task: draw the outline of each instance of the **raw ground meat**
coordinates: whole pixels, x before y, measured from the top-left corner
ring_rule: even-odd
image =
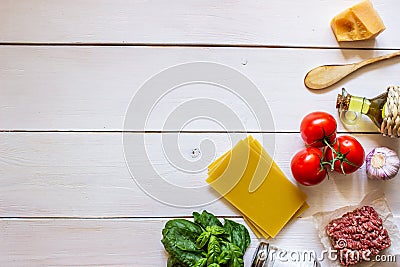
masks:
[[[353,265],[367,259],[371,259],[381,251],[390,246],[391,242],[387,231],[383,226],[382,220],[379,216],[375,209],[369,206],[363,206],[363,207],[347,213],[341,217],[333,220],[326,226],[326,233],[330,238],[333,248],[338,251],[338,257],[341,264],[345,266]]]

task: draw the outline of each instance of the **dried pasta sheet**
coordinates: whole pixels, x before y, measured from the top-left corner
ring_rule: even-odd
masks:
[[[399,230],[394,221],[393,215],[388,205],[385,197],[383,193],[377,191],[369,192],[358,205],[347,206],[328,212],[320,212],[313,215],[315,225],[318,231],[318,233],[325,250],[330,251],[334,249],[326,232],[326,226],[333,220],[339,218],[346,213],[365,206],[370,206],[374,208],[382,220],[383,226],[388,232],[391,242],[391,246],[382,251],[379,255],[400,255],[400,235]],[[365,261],[351,266],[362,267],[369,267],[375,265],[377,262],[369,261]],[[332,266],[337,267],[342,266],[338,259],[334,261],[329,259]],[[374,260],[374,257],[370,258]],[[338,252],[337,259],[339,256]]]

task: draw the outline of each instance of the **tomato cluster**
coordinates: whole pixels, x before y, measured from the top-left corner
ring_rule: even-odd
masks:
[[[304,117],[301,123],[300,128],[301,136],[307,147],[296,153],[291,162],[291,170],[294,178],[301,184],[309,186],[318,184],[324,180],[327,175],[327,169],[345,174],[351,173],[357,170],[363,165],[365,157],[365,151],[359,142],[353,136],[344,135],[337,137],[337,123],[333,116],[325,112],[313,112]]]

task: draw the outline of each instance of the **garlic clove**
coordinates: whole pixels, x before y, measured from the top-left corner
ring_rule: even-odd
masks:
[[[374,149],[367,155],[366,160],[366,169],[367,175],[370,179],[379,180],[388,180],[394,178],[399,171],[400,166],[400,162],[399,158],[396,153],[392,150],[386,147],[379,147]]]

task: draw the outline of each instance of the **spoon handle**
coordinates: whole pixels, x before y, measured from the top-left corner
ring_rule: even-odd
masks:
[[[373,58],[362,61],[358,63],[357,62],[358,67],[357,69],[370,64],[383,60],[392,58],[398,56],[400,56],[400,51],[399,51],[389,54]]]

